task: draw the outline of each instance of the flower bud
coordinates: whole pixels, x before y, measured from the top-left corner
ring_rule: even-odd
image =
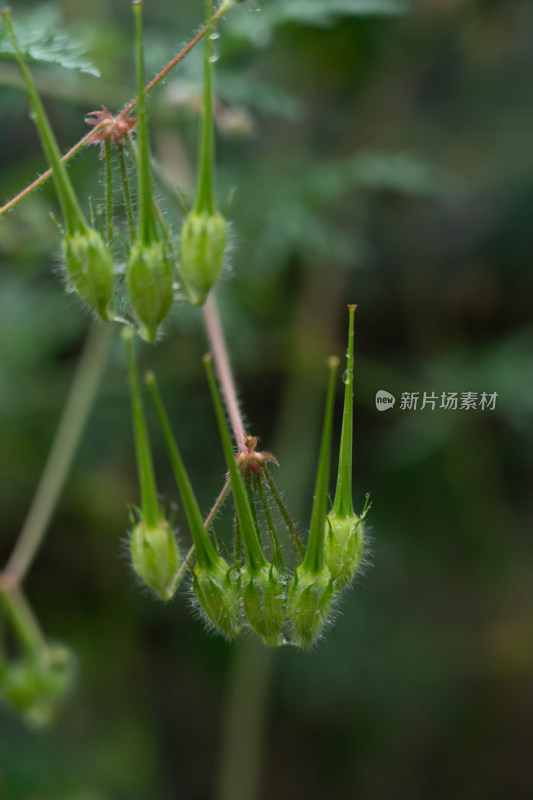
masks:
[[[333,580],[329,569],[325,566],[317,572],[308,570],[303,563],[296,571],[289,585],[287,600],[287,614],[293,625],[294,637],[294,643],[303,648],[309,648],[317,636],[321,633],[331,609],[334,593]]]
[[[156,339],[159,325],[166,317],[170,309],[173,297],[172,284],[172,274],[164,242],[160,241],[155,241],[147,246],[139,242],[133,244],[126,267],[126,277],[129,295],[135,314],[142,325],[141,336],[147,341],[151,342]]]
[[[180,244],[180,273],[189,301],[196,306],[201,306],[205,303],[208,293],[216,283],[222,271],[227,242],[227,221],[218,213],[201,212],[193,211],[187,215],[182,226]]]
[[[72,686],[75,675],[75,659],[71,651],[61,645],[53,645],[31,656],[26,656],[17,662],[5,665],[0,681],[0,696],[10,705],[22,714],[28,723],[35,727],[42,727],[52,722],[58,711],[62,701]]]
[[[101,318],[107,321],[113,319],[113,258],[103,239],[96,230],[90,228],[65,235],[63,246],[63,256],[66,268],[66,273],[73,288],[83,301],[96,311]]]
[[[164,600],[169,600],[173,595],[177,586],[177,576],[180,564],[179,548],[174,535],[166,520],[161,518],[157,525],[149,526],[141,520],[134,528],[130,536],[130,548],[134,570],[144,583],[154,590]]]
[[[285,584],[275,566],[266,565],[254,571],[245,566],[241,571],[240,580],[244,611],[250,625],[264,640],[269,646],[279,646],[285,642],[281,632],[284,621],[284,612]]]
[[[364,532],[363,519],[358,517],[355,513],[349,516],[341,516],[333,509],[328,515],[326,522],[326,539],[325,560],[334,579],[336,587],[341,589],[349,585],[355,576],[359,568],[364,547]]]
[[[217,557],[215,562],[208,567],[197,564],[192,571],[193,585],[193,590],[200,607],[211,624],[230,640],[234,639],[240,632],[241,622],[241,608],[234,571],[221,557]]]

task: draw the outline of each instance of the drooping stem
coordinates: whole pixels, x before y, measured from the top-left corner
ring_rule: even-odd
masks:
[[[46,648],[46,641],[37,621],[21,589],[17,586],[12,586],[8,589],[0,580],[0,601],[11,624],[21,644],[29,654],[34,654]]]
[[[203,359],[206,370],[210,391],[215,412],[226,462],[231,480],[231,486],[235,503],[235,507],[239,520],[239,528],[242,539],[246,565],[253,571],[267,565],[252,509],[249,502],[241,473],[236,461],[222,405],[217,389],[211,355],[207,354]]]
[[[164,79],[173,68],[185,58],[188,54],[203,38],[210,29],[229,9],[233,4],[234,0],[224,0],[210,20],[208,25],[203,26],[198,32],[179,53],[174,56],[160,72],[144,87],[144,93],[147,94]],[[51,168],[42,173],[39,177],[0,208],[0,216],[6,213],[45,182],[52,176],[53,171]],[[93,141],[96,134],[103,129],[105,123],[101,122],[89,131],[61,157],[61,162],[66,163],[74,156],[87,144]],[[117,115],[117,119],[124,119],[134,109],[138,101],[138,97],[134,97]]]
[[[209,513],[204,522],[205,529],[207,532],[216,517],[230,489],[231,483],[229,477],[225,482],[224,486],[216,499]],[[193,543],[183,561],[170,588],[175,590],[182,580],[185,571],[191,564],[191,560],[196,552],[196,545]]]
[[[214,201],[214,133],[213,126],[212,57],[212,40],[210,34],[205,38],[204,47],[203,102],[203,113],[201,123],[200,146],[198,156],[198,165],[197,170],[198,176],[195,210],[198,214],[204,212],[211,214],[215,212]],[[206,0],[206,18],[208,26],[213,13],[213,0]]]
[[[245,432],[230,364],[226,342],[219,315],[215,297],[212,291],[203,307],[204,322],[222,393],[233,431],[237,446],[239,451],[246,451],[246,436]]]
[[[3,583],[6,588],[17,586],[21,583],[32,563],[44,537],[50,520],[58,500],[80,439],[86,424],[102,375],[107,357],[112,328],[93,322],[86,340],[75,376],[45,465],[26,518],[17,541],[3,573]]]
[[[345,391],[338,474],[334,504],[334,511],[340,517],[349,517],[353,515],[352,487],[352,447],[354,372],[354,315],[357,305],[349,305],[349,340],[347,356],[347,369],[345,375]]]

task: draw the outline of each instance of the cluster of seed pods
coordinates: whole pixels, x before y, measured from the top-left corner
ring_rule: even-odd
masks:
[[[235,454],[218,390],[210,355],[203,358],[228,471],[226,484],[214,509],[205,524],[172,431],[154,375],[150,372],[145,376],[160,421],[194,547],[185,559],[180,558],[177,541],[159,505],[134,350],[133,331],[126,329],[123,335],[127,346],[132,407],[141,496],[141,506],[130,536],[132,564],[138,576],[165,601],[173,596],[188,570],[195,600],[207,624],[232,641],[245,628],[252,628],[270,647],[290,643],[302,648],[310,647],[327,625],[340,593],[351,583],[360,567],[364,546],[364,519],[368,510],[368,503],[359,517],[353,510],[352,496],[353,331],[355,306],[349,308],[349,340],[342,430],[336,493],[332,509],[327,513],[335,386],[339,360],[330,359],[323,429],[308,540],[305,547],[298,536],[269,471],[274,456],[256,450],[257,440],[247,436],[245,448]],[[226,494],[231,494],[235,509],[236,531],[233,552],[224,557],[215,535],[213,524],[219,507]],[[292,540],[294,569],[287,567],[282,537]],[[271,512],[272,503],[278,505],[284,524],[280,530]],[[260,522],[257,506],[262,507],[264,522]],[[263,540],[268,540],[269,557]]]
[[[105,205],[103,214],[88,221],[81,208],[16,37],[8,8],[1,13],[28,92],[34,118],[52,173],[63,216],[62,255],[68,287],[102,320],[127,323],[122,334],[126,343],[136,456],[141,494],[140,507],[133,513],[129,543],[132,567],[140,580],[166,602],[172,598],[183,580],[190,581],[195,602],[208,626],[232,641],[245,629],[252,629],[269,647],[289,643],[306,650],[320,637],[334,611],[337,598],[351,584],[360,567],[365,543],[364,520],[369,508],[368,499],[359,517],[354,511],[352,501],[352,438],[355,306],[349,306],[349,336],[342,430],[335,498],[328,513],[328,502],[334,398],[338,359],[330,358],[323,429],[307,543],[302,543],[269,470],[276,458],[257,449],[257,439],[250,436],[235,454],[217,387],[210,355],[205,358],[206,372],[228,471],[225,485],[207,519],[203,518],[170,425],[153,373],[144,376],[161,424],[192,541],[188,556],[181,555],[176,536],[159,503],[135,354],[134,332],[150,343],[155,341],[176,297],[202,307],[221,274],[226,259],[228,226],[215,204],[212,63],[209,35],[205,43],[203,104],[195,202],[182,223],[180,236],[174,237],[154,198],[144,79],[141,0],[134,0],[137,78],[137,117],[114,116],[106,109],[89,115],[88,121],[97,126],[92,141],[100,143],[105,170]],[[46,642],[32,621],[29,606],[24,626],[10,604],[14,592],[1,592],[6,611],[21,642],[22,656],[12,663],[0,655],[0,696],[38,726],[50,721],[75,679],[75,659],[66,647]],[[235,510],[235,538],[232,552],[219,546],[213,526],[224,499],[231,494]],[[116,224],[112,180],[112,152],[118,157],[127,232],[122,234]],[[136,170],[136,203],[132,198],[125,161],[125,151],[129,151]],[[213,1],[206,0],[207,19],[212,17]],[[18,611],[26,602],[18,589]],[[130,135],[136,127],[136,142]]]
[[[203,114],[201,122],[195,207],[185,216],[179,237],[174,236],[154,198],[144,78],[142,22],[142,0],[134,0],[137,79],[137,118],[114,117],[107,109],[88,115],[88,122],[98,127],[91,140],[101,144],[101,156],[105,161],[105,208],[98,220],[88,221],[81,208],[42,104],[18,43],[8,9],[2,13],[26,87],[43,148],[53,172],[53,177],[64,220],[62,231],[62,258],[68,287],[103,321],[115,320],[133,324],[142,338],[149,342],[155,341],[175,299],[185,299],[195,306],[202,306],[223,271],[227,247],[227,221],[216,209],[214,185],[214,151],[211,41],[207,35],[205,48]],[[123,235],[116,224],[113,199],[112,153],[116,154],[120,169],[123,202],[127,221],[127,230]],[[136,203],[133,202],[125,160],[125,150],[129,151],[136,170]],[[207,18],[212,16],[212,0],[207,1]],[[136,143],[131,138],[132,128],[136,128]]]

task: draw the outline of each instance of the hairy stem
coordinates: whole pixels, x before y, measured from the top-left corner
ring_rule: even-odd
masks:
[[[4,582],[0,581],[0,600],[7,616],[21,644],[29,654],[33,654],[46,648],[46,641],[37,621],[21,589],[17,586],[6,587]]]
[[[233,4],[233,0],[224,0],[211,18],[208,24],[202,27],[198,32],[188,43],[144,88],[144,94],[148,93],[163,80],[170,71],[187,56],[190,51],[199,43],[209,30],[211,26],[223,16]],[[52,169],[48,169],[18,194],[0,208],[0,217],[15,206],[52,176]],[[66,163],[87,144],[94,140],[94,136],[103,128],[104,122],[95,126],[68,151],[62,156],[61,161]],[[138,97],[134,97],[117,115],[117,119],[125,118],[135,107],[138,101]]]
[[[72,385],[59,423],[58,428],[27,516],[17,541],[3,573],[3,586],[8,589],[18,586],[23,580],[33,561],[46,532],[50,520],[58,500],[91,409],[102,375],[107,357],[112,328],[97,323],[93,323],[86,340]]]
[[[207,335],[212,353],[221,390],[239,452],[246,451],[246,436],[238,402],[237,395],[230,364],[226,342],[220,319],[216,302],[213,292],[211,292],[203,308],[204,321]]]
[[[109,141],[104,141],[104,162],[105,172],[104,176],[105,198],[105,232],[106,243],[110,246],[112,242],[113,234],[113,207],[112,196],[113,192],[112,179],[112,170],[111,147]]]
[[[204,522],[204,526],[207,532],[216,517],[229,491],[231,484],[230,478],[228,478]],[[186,569],[191,566],[191,560],[195,553],[196,545],[193,543],[183,561],[176,575],[171,588],[175,591],[176,587],[180,584]]]

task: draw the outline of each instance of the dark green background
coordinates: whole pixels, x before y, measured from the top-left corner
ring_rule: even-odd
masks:
[[[9,800],[222,800],[220,785],[232,714],[238,715],[236,783],[243,787],[255,755],[253,730],[263,730],[258,799],[529,800],[532,796],[533,631],[532,531],[533,373],[533,7],[530,1],[418,0],[411,15],[400,19],[340,17],[326,27],[284,24],[260,48],[230,30],[220,40],[218,96],[227,112],[239,109],[251,131],[239,136],[221,119],[218,184],[221,201],[237,186],[229,216],[234,222],[232,271],[218,291],[241,397],[251,431],[279,458],[278,480],[303,532],[308,524],[327,355],[345,353],[346,303],[357,303],[354,485],[358,509],[371,491],[372,565],[343,600],[335,625],[311,653],[269,651],[249,639],[233,646],[206,633],[189,612],[186,592],[165,607],[137,588],[124,554],[129,505],[138,501],[122,348],[115,342],[101,391],[46,541],[25,586],[47,635],[72,645],[79,658],[79,682],[55,728],[40,735],[27,730],[6,709],[0,711],[0,797]],[[46,215],[56,202],[49,184],[0,221],[0,553],[4,564],[15,541],[44,462],[87,328],[88,316],[62,289],[56,270],[59,238]],[[84,115],[103,103],[116,110],[134,94],[132,24],[128,2],[65,0],[53,6],[102,72],[102,80],[48,67],[34,69],[61,146],[66,149],[85,132]],[[223,481],[224,467],[200,360],[206,346],[198,312],[179,307],[160,345],[141,348],[142,365],[156,369],[201,505],[207,510]],[[195,103],[176,106],[170,98],[199,91],[199,58],[193,57],[149,98],[154,147],[166,176],[187,186],[187,163],[194,159]],[[0,61],[0,201],[5,201],[43,170],[43,156],[9,64]],[[146,1],[146,57],[151,75],[186,42],[201,20],[200,2]],[[399,410],[403,391],[499,392],[495,411]],[[78,156],[69,171],[81,195],[102,196],[97,149]],[[160,490],[170,504],[176,496],[157,425],[152,424]],[[379,388],[397,396],[395,409],[380,414],[373,401]],[[13,18],[41,4],[13,2]]]

